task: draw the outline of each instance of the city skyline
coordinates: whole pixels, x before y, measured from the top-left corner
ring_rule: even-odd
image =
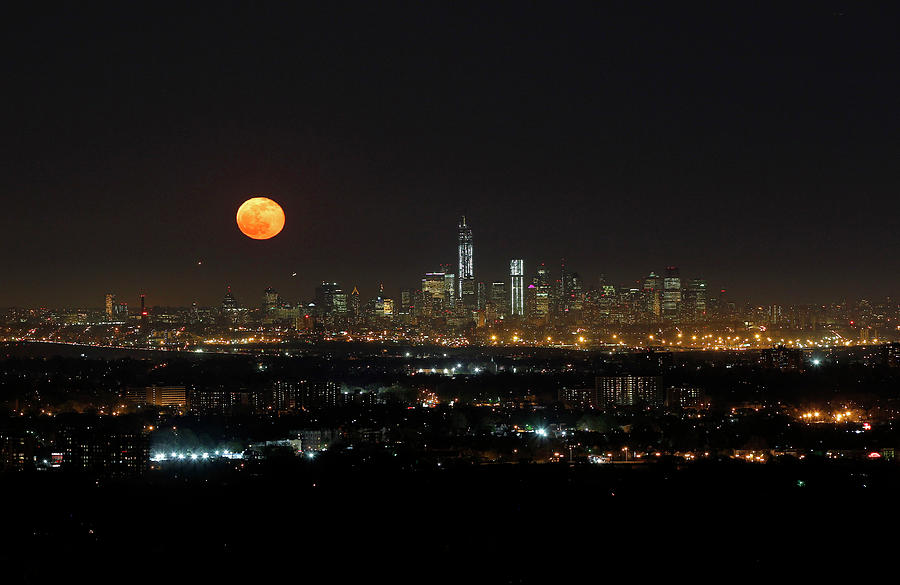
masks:
[[[560,258],[561,267],[556,271],[544,260],[518,259],[508,260],[503,274],[490,273],[486,279],[482,270],[477,277],[474,271],[475,258],[472,227],[463,214],[457,227],[457,262],[453,264],[436,261],[418,275],[445,274],[455,281],[446,290],[453,290],[452,301],[474,310],[483,309],[482,301],[493,296],[489,287],[500,277],[505,277],[510,306],[514,305],[514,276],[522,276],[522,290],[518,295],[524,300],[524,290],[530,283],[549,278],[545,285],[566,287],[567,271],[567,257]],[[847,293],[834,298],[826,298],[824,294],[809,292],[807,299],[816,295],[816,300],[791,301],[798,296],[761,298],[722,287],[711,286],[700,270],[689,269],[685,275],[681,275],[679,266],[669,264],[664,267],[651,268],[642,276],[624,280],[609,277],[606,272],[600,272],[592,278],[586,278],[576,270],[585,292],[611,285],[620,290],[647,288],[647,278],[658,278],[663,312],[671,320],[676,302],[681,303],[681,290],[687,290],[689,280],[701,281],[710,294],[719,294],[733,303],[751,303],[797,305],[821,305],[860,300],[882,300],[894,297],[888,292],[865,295]],[[269,290],[278,290],[282,298],[294,302],[313,301],[317,296],[314,291],[318,286],[331,282],[355,289],[379,291],[389,298],[398,300],[404,290],[409,290],[416,277],[399,282],[388,282],[385,294],[385,280],[380,280],[370,288],[353,279],[318,279],[309,276],[298,280],[295,272],[288,277],[273,279],[288,285],[280,287],[269,284],[258,294],[247,290],[242,294],[234,295],[232,284],[226,282],[221,287],[235,302],[244,307],[255,307]],[[177,302],[154,301],[152,306],[218,306],[221,302],[221,295],[206,290],[200,297],[191,299],[180,298]],[[29,308],[47,307],[58,308],[95,307],[91,300],[84,303],[8,305]],[[103,295],[122,295],[122,302],[132,307],[137,306],[126,301],[132,296],[142,302],[147,290],[142,288],[132,295],[107,291]],[[668,276],[671,271],[679,283],[666,293]],[[172,298],[168,291],[158,295],[164,299]],[[313,284],[306,290],[299,290],[311,280]],[[203,261],[197,261],[197,267],[203,269]],[[103,303],[108,309],[109,301],[107,297]],[[464,271],[467,278],[459,278]]]
[[[291,6],[278,13],[225,8],[211,21],[208,11],[187,6],[178,16],[87,8],[54,12],[24,7],[5,35],[4,62],[13,91],[4,95],[5,168],[0,185],[8,200],[2,239],[10,275],[0,293],[0,306],[92,304],[107,291],[145,291],[160,304],[212,303],[226,283],[243,292],[271,286],[298,297],[322,281],[356,282],[363,289],[408,281],[436,262],[455,264],[453,225],[464,212],[475,232],[477,274],[500,279],[512,257],[555,264],[563,256],[591,283],[601,273],[619,283],[671,265],[689,268],[741,297],[817,303],[844,296],[874,297],[900,290],[897,262],[896,74],[892,7],[780,7],[778,14],[729,6],[694,12],[675,7],[521,6],[496,6],[327,7]],[[270,241],[249,241],[233,225],[237,205],[253,195],[271,196],[289,217],[282,233]]]

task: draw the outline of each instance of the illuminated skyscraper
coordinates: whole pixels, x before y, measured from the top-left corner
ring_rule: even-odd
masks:
[[[351,324],[355,325],[359,323],[361,310],[360,295],[358,289],[355,285],[347,299],[347,305],[348,313]]]
[[[569,301],[568,306],[569,310],[576,311],[582,310],[583,306],[584,285],[580,275],[576,272],[572,272],[570,279]]]
[[[678,320],[682,298],[682,294],[680,272],[678,268],[674,266],[669,266],[666,269],[663,287],[662,311],[664,319],[674,320]]]
[[[332,282],[333,283],[323,282],[315,288],[315,303],[320,314],[327,316],[335,312],[335,295],[342,294],[342,290],[338,283]]]
[[[444,273],[444,306],[451,309],[456,307],[456,275],[451,273]]]
[[[446,274],[438,272],[436,273],[426,273],[422,281],[422,291],[424,296],[425,308],[425,315],[430,316],[440,313],[445,308],[446,280]]]
[[[471,228],[467,225],[465,216],[462,216],[458,227],[458,263],[459,269],[457,274],[459,291],[459,296],[462,301],[463,306],[470,308],[475,308],[477,304],[473,253],[472,232]]]
[[[645,304],[644,309],[651,321],[655,322],[659,320],[662,314],[662,295],[663,279],[651,271],[647,278],[644,280],[643,289]]]
[[[407,289],[402,289],[400,295],[400,304],[398,310],[398,314],[412,314],[414,307],[414,291]]]
[[[456,275],[453,271],[453,265],[441,263],[436,273],[443,273],[445,280],[445,287],[443,299],[443,306],[448,309],[452,309],[456,307],[459,293],[457,282]]]
[[[112,321],[116,315],[118,307],[116,303],[116,298],[115,294],[111,293],[107,293],[105,296],[105,310],[107,317],[107,321]]]
[[[524,260],[520,259],[514,259],[510,261],[510,314],[517,317],[524,317]]]
[[[695,278],[690,280],[684,294],[683,302],[684,306],[684,319],[694,322],[703,321],[707,320],[707,285],[706,281],[700,278]]]
[[[533,317],[540,319],[546,318],[550,311],[552,291],[550,272],[542,262],[537,271],[537,275],[534,280],[535,289],[535,304]]]
[[[506,288],[506,282],[493,282],[491,285],[491,300],[495,313],[498,318],[502,318],[506,316],[508,312],[507,307],[509,299]]]
[[[229,312],[237,310],[237,304],[236,300],[231,291],[230,286],[226,286],[226,291],[222,303],[222,307],[225,312]]]
[[[140,323],[142,327],[146,327],[149,323],[149,315],[145,305],[145,294],[141,292],[140,299],[141,308],[140,311]]]
[[[268,314],[274,313],[279,307],[279,296],[276,290],[268,286],[264,292],[262,307],[264,312]]]
[[[568,310],[571,299],[571,282],[566,263],[566,259],[562,258],[558,293],[559,305],[558,310],[561,312]]]

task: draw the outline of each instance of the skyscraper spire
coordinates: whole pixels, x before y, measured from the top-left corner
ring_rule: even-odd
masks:
[[[477,304],[474,271],[472,230],[467,224],[465,215],[462,215],[458,226],[458,264],[459,268],[457,276],[458,288],[458,293],[463,305],[468,308],[475,308]]]

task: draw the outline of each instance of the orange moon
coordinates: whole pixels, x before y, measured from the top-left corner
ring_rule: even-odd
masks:
[[[247,200],[239,207],[236,217],[239,229],[248,237],[260,240],[272,238],[282,231],[285,223],[285,215],[280,205],[267,197],[254,197]]]

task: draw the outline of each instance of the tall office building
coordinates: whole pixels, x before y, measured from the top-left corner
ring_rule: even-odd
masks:
[[[105,311],[107,316],[107,320],[112,321],[118,311],[118,307],[116,303],[116,298],[115,294],[111,293],[107,293],[105,296]]]
[[[425,308],[425,314],[429,316],[440,313],[445,308],[446,282],[446,274],[438,272],[425,273],[423,280],[421,289],[424,296]]]
[[[414,307],[414,291],[407,289],[402,289],[400,295],[400,305],[398,310],[398,314],[412,314]]]
[[[149,315],[145,305],[145,294],[141,292],[140,299],[140,306],[141,304],[140,313],[140,323],[142,327],[146,327],[149,323]]]
[[[577,272],[572,272],[570,279],[570,289],[569,293],[570,299],[568,308],[569,310],[578,311],[582,310],[584,290],[583,282],[580,276]]]
[[[645,305],[644,309],[652,321],[658,321],[662,314],[662,294],[663,282],[662,278],[655,274],[652,270],[649,275],[645,279],[643,285],[643,290],[645,301]]]
[[[662,314],[665,319],[674,320],[678,320],[682,299],[682,294],[680,272],[678,268],[674,266],[670,266],[666,268],[663,284]]]
[[[315,288],[315,303],[318,310],[321,315],[330,315],[335,312],[335,295],[342,294],[342,290],[338,283],[332,282],[333,283],[323,282]]]
[[[510,315],[520,317],[524,316],[524,260],[520,259],[514,259],[510,261]]]
[[[546,318],[550,312],[552,292],[551,278],[549,269],[542,263],[537,270],[537,275],[534,280],[534,284],[536,288],[535,295],[534,317],[539,319]]]
[[[279,296],[276,290],[268,286],[264,292],[262,307],[264,312],[268,314],[273,313],[279,308]]]
[[[694,278],[689,281],[684,293],[684,297],[683,301],[684,307],[684,317],[688,320],[694,322],[705,321],[707,318],[707,285],[706,281],[700,278]]]
[[[484,282],[478,282],[477,285],[476,304],[476,308],[480,311],[484,310],[487,302],[487,296],[486,287]]]
[[[498,318],[504,318],[508,313],[508,303],[509,299],[505,282],[500,281],[491,283],[491,303],[495,313]]]
[[[359,323],[361,314],[361,309],[360,294],[357,287],[355,285],[347,299],[347,305],[348,313],[351,324],[355,325]]]
[[[452,273],[444,273],[444,287],[443,298],[444,306],[451,309],[455,308],[457,299],[456,282],[456,275]]]
[[[226,292],[223,298],[222,305],[223,311],[227,312],[231,312],[237,310],[237,303],[235,298],[231,291],[231,286],[226,286]]]
[[[556,310],[559,312],[565,312],[568,308],[570,300],[570,291],[571,283],[566,264],[566,259],[562,257],[560,276],[557,293],[558,305]]]
[[[346,317],[348,312],[347,301],[347,296],[337,282],[323,282],[315,288],[315,303],[317,316],[322,318],[322,322],[327,330],[346,323]]]
[[[452,309],[456,307],[459,294],[456,275],[453,271],[453,266],[449,264],[440,263],[436,273],[443,273],[445,280],[445,287],[443,301],[444,308]]]
[[[463,306],[467,308],[476,308],[477,304],[475,279],[474,276],[474,267],[472,233],[471,228],[467,225],[465,216],[462,216],[458,227],[458,265],[459,269],[457,274],[459,295]]]
[[[381,311],[380,316],[392,318],[394,313],[394,303],[393,299],[387,298],[382,299]]]

